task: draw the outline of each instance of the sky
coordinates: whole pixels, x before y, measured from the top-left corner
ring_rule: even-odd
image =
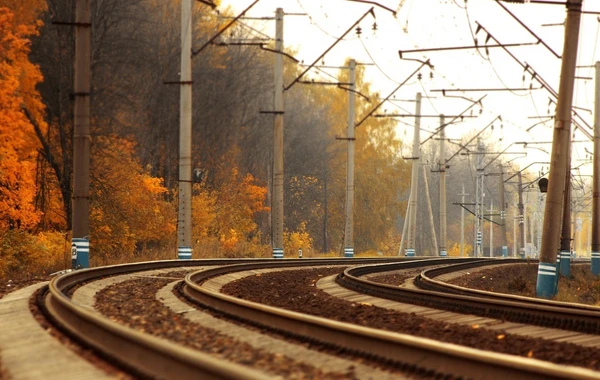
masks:
[[[395,101],[384,104],[380,111],[390,113],[415,113],[414,97],[419,91],[423,96],[421,115],[458,115],[472,103],[466,99],[449,97],[454,95],[476,100],[487,94],[481,105],[473,106],[473,115],[478,116],[446,127],[447,138],[457,139],[480,130],[500,115],[503,122],[497,121],[482,134],[488,144],[488,151],[514,153],[504,159],[516,158],[513,162],[523,168],[533,162],[545,162],[550,160],[553,121],[547,117],[555,112],[552,96],[502,48],[480,49],[402,53],[403,58],[429,59],[434,68],[423,68],[421,81],[414,77],[394,94]],[[366,64],[366,77],[384,98],[417,68],[421,63],[399,58],[399,51],[473,45],[474,36],[480,46],[485,45],[488,34],[492,36],[487,44],[495,44],[494,38],[503,44],[534,43],[538,40],[493,0],[378,0],[378,4],[395,11],[396,15],[381,7],[375,6],[375,18],[369,15],[360,24],[362,31],[360,37],[353,30],[325,56],[321,63],[327,66],[342,66],[347,58],[354,58],[357,62]],[[286,14],[284,18],[284,46],[295,51],[295,57],[307,64],[313,62],[373,5],[342,0],[261,0],[245,15],[251,17],[273,17],[276,8],[281,6]],[[562,56],[565,13],[565,5],[517,4],[502,3],[555,52]],[[515,57],[527,64],[557,92],[561,61],[549,49],[539,44],[508,48]],[[600,22],[597,14],[582,15],[577,65],[588,66],[600,59],[600,51],[597,47]],[[576,75],[574,106],[589,126],[593,128],[594,86],[594,68],[579,68]],[[579,172],[584,175],[591,175],[592,168],[587,151],[593,151],[592,141],[578,130],[574,136],[572,165],[582,165]],[[412,118],[397,118],[397,134],[404,141],[403,156],[410,156],[414,124]],[[243,20],[248,25],[274,38],[275,24],[274,20]],[[236,15],[251,4],[253,0],[222,0],[221,8],[230,7]],[[422,118],[421,141],[439,126],[439,118]],[[475,88],[509,89],[519,88],[528,90],[479,92],[460,91],[441,93],[441,89],[470,89]],[[586,0],[583,10],[600,12],[600,3]],[[309,76],[321,80],[332,80],[326,75],[312,69]],[[548,164],[532,164],[532,172],[547,170]],[[321,69],[336,77],[339,68]],[[527,147],[514,142],[530,141]],[[432,138],[427,144],[439,144]],[[483,27],[478,31],[477,23]]]

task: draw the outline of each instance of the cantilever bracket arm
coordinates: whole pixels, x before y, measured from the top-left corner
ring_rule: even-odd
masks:
[[[419,144],[422,145],[428,141],[440,132],[444,128],[448,125],[452,124],[453,122],[459,118],[477,104],[482,104],[482,100],[488,95],[486,94],[480,98],[476,101],[470,100],[472,99],[464,98],[472,102],[472,104],[459,114],[448,122],[447,122],[442,126],[435,131],[435,132],[422,142]]]
[[[365,116],[357,123],[355,124],[355,128],[359,127],[364,121],[368,118],[385,102],[399,89],[418,72],[420,71],[422,67],[426,65],[431,67],[431,64],[429,60],[428,60],[424,62],[411,74],[402,82],[384,99],[378,104]]]
[[[495,118],[485,127],[464,145],[467,146],[482,133],[489,127],[497,120],[502,120],[502,119],[500,115]],[[461,148],[456,152],[449,158],[445,160],[446,165],[449,161],[450,161],[461,152],[464,148]]]
[[[213,9],[214,9],[218,6],[216,4],[210,1],[204,0],[195,0],[197,1],[204,4],[209,6]]]
[[[203,45],[198,49],[196,51],[192,51],[192,57],[196,56],[198,54],[214,41],[217,38],[229,28],[234,24],[249,10],[260,0],[256,0],[251,4],[237,16],[233,19],[212,37]]]
[[[539,41],[536,42],[524,43],[498,44],[496,45],[479,45],[477,44],[469,46],[456,46],[450,47],[428,48],[421,49],[399,50],[398,52],[401,59],[403,59],[403,54],[410,53],[434,52],[437,51],[461,50],[485,48],[485,49],[492,48],[496,48],[500,47],[502,48],[511,47],[526,46],[537,45],[541,42]]]
[[[284,92],[288,90],[302,78],[305,74],[335,46],[351,31],[368,15],[370,14],[375,18],[374,7],[372,7],[364,14],[349,28],[329,47],[311,64],[299,75],[288,85],[284,88]]]

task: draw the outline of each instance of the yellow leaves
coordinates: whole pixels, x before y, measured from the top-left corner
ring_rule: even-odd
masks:
[[[240,240],[240,233],[234,229],[230,229],[227,233],[227,234],[220,235],[219,240],[223,249],[227,251],[233,251],[236,247]]]
[[[475,329],[479,329],[479,325],[478,324],[474,324],[470,326],[472,327],[470,328]]]
[[[527,353],[527,357],[530,358],[532,358],[534,356],[534,352],[531,350]]]
[[[293,232],[284,231],[284,250],[288,252],[294,253],[298,252],[298,249],[308,250],[312,249],[313,241],[309,234],[306,230],[306,222],[302,222],[297,230]]]
[[[448,251],[448,256],[453,257],[460,257],[460,247],[459,243],[454,243],[450,248]],[[472,253],[473,249],[472,245],[468,244],[465,244],[464,251],[464,256],[468,256]]]
[[[235,253],[241,247],[241,243],[249,241],[258,234],[258,227],[254,221],[255,214],[270,210],[265,204],[267,191],[266,187],[258,185],[253,176],[249,174],[241,176],[236,166],[218,171],[217,187],[210,189],[203,184],[194,184],[194,193],[192,201],[193,225],[193,237],[199,245],[211,239],[218,242],[221,248],[229,255]]]
[[[502,340],[505,339],[506,335],[505,337],[505,334],[500,334],[496,336],[497,341],[498,340]]]
[[[162,179],[153,177],[142,168],[134,155],[134,144],[130,141],[114,136],[100,136],[94,141],[92,167],[93,179],[91,187],[91,210],[90,214],[91,236],[96,251],[103,254],[120,253],[131,253],[135,248],[135,244],[157,242],[171,238],[176,230],[176,217],[175,210],[165,198],[167,190],[162,184]]]
[[[149,192],[153,194],[160,194],[167,193],[168,189],[163,186],[163,179],[161,178],[152,177],[144,173],[141,177],[143,188]]]

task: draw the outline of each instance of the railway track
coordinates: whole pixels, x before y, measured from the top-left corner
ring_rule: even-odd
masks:
[[[483,260],[473,260],[452,265],[425,270],[413,280],[415,288],[401,288],[371,281],[364,276],[391,271],[414,264],[384,264],[349,268],[336,279],[340,285],[359,292],[396,301],[431,307],[438,309],[469,314],[512,322],[593,334],[600,334],[600,308],[588,305],[560,302],[471,289],[458,286],[436,279],[449,274],[498,265],[508,265],[528,262],[520,259],[506,259],[494,260],[487,259]]]
[[[179,261],[125,265],[74,272],[54,279],[40,298],[46,315],[71,336],[89,346],[135,374],[153,377],[178,378],[264,378],[265,374],[246,366],[236,365],[189,348],[124,327],[72,301],[70,294],[81,285],[109,276],[168,268],[176,269],[183,263],[188,270],[199,269],[189,274],[178,288],[190,302],[247,323],[304,341],[315,343],[363,358],[370,358],[408,372],[456,378],[599,378],[600,373],[580,368],[562,366],[541,361],[488,352],[381,330],[344,323],[254,303],[225,295],[219,291],[219,282],[259,270],[281,270],[295,266],[338,265],[345,266],[363,264],[359,267],[346,269],[338,282],[358,281],[363,288],[370,281],[360,277],[379,272],[422,267],[426,261],[396,260],[384,269],[383,260],[334,259],[330,260],[204,260],[184,262]],[[427,265],[437,266],[451,262],[466,265],[474,260],[427,260]],[[430,272],[425,278],[437,283],[438,274]],[[446,297],[475,297],[447,293]],[[415,292],[436,293],[430,290],[411,289]],[[387,287],[379,284],[379,289]]]
[[[135,374],[145,376],[165,378],[210,378],[243,379],[264,378],[264,374],[243,366],[237,366],[229,362],[217,360],[213,357],[136,331],[122,326],[72,301],[70,295],[78,286],[104,277],[137,272],[169,268],[192,267],[228,266],[237,264],[245,260],[193,260],[184,262],[178,261],[156,262],[105,267],[72,272],[54,279],[39,296],[39,305],[48,319],[68,335],[77,341],[96,350],[101,356],[106,357]],[[351,263],[348,259],[330,260],[293,260],[289,263],[273,260],[246,260],[246,265],[271,267],[325,265]],[[361,262],[383,262],[383,259],[368,259]]]

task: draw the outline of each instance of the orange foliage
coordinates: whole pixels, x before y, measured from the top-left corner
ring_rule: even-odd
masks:
[[[193,230],[192,235],[194,239],[199,240],[207,238],[216,218],[216,213],[215,209],[216,197],[206,189],[206,187],[200,184],[194,184],[194,189],[192,201],[192,220]]]
[[[225,252],[231,253],[237,250],[241,242],[249,242],[258,237],[258,227],[254,220],[256,214],[270,210],[265,204],[267,191],[266,187],[259,186],[252,175],[241,176],[239,170],[235,167],[229,170],[222,170],[221,186],[217,189],[210,191],[204,187],[197,185],[193,200],[194,230],[194,238],[198,240],[208,237],[216,238]]]
[[[30,42],[28,37],[37,34],[38,23],[34,20],[37,15],[34,11],[28,18],[24,13],[15,14],[7,8],[0,8],[0,105],[0,155],[0,229],[15,228],[31,228],[39,221],[40,217],[33,204],[36,191],[34,158],[38,147],[33,128],[22,111],[22,106],[28,106],[34,118],[41,119],[44,109],[35,87],[43,79],[38,67],[29,62]],[[27,8],[22,6],[16,8],[23,12]],[[27,21],[31,24],[20,24]]]
[[[175,211],[171,204],[164,199],[168,191],[163,185],[162,179],[153,177],[144,172],[141,166],[134,156],[134,144],[127,140],[112,136],[110,137],[99,137],[94,141],[92,170],[93,176],[91,191],[92,198],[90,215],[91,237],[95,252],[105,257],[111,254],[123,254],[132,253],[137,246],[149,243],[157,243],[173,237],[176,229]]]

